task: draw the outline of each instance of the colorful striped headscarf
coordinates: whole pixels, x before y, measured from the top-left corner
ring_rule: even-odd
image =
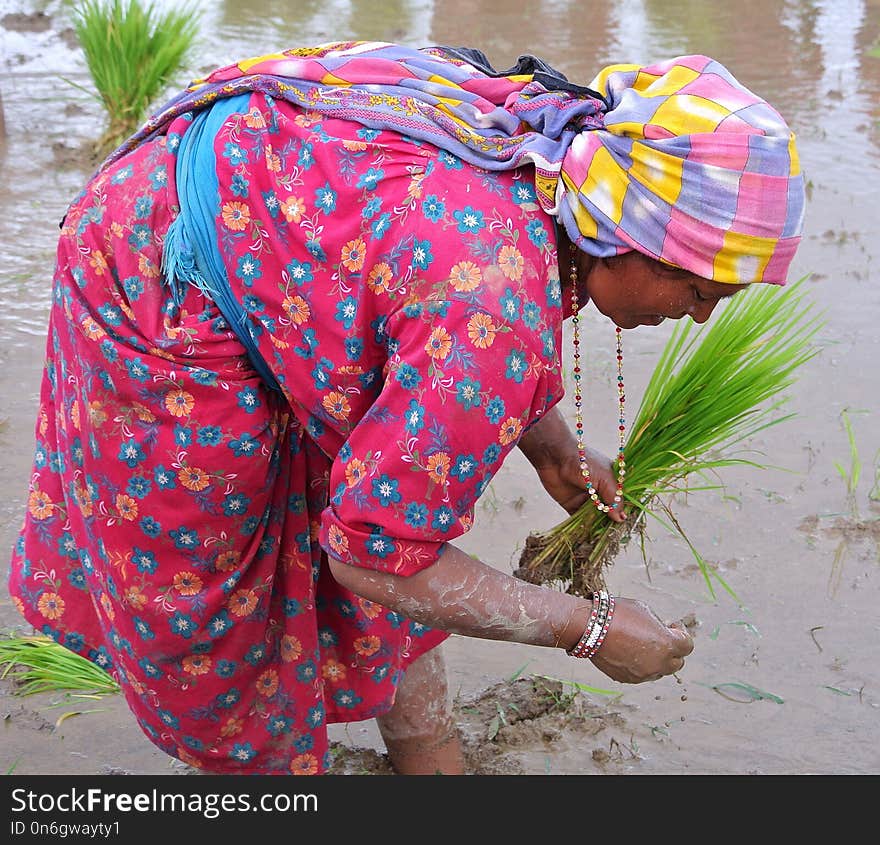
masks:
[[[419,50],[378,42],[338,42],[240,61],[195,82],[163,108],[107,160],[108,164],[181,114],[205,108],[220,98],[256,90],[326,115],[355,121],[372,128],[391,129],[437,146],[487,170],[504,170],[534,164],[537,199],[546,212],[557,216],[571,240],[593,256],[609,256],[634,249],[707,278],[726,283],[766,282],[783,284],[801,234],[805,188],[791,130],[771,106],[739,84],[721,64],[705,56],[685,56],[646,68],[622,64],[604,69],[588,87],[577,86],[533,56],[521,56],[516,68],[496,73],[481,52],[462,48],[426,48]]]

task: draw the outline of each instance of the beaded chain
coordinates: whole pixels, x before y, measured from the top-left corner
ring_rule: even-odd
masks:
[[[626,431],[624,410],[625,398],[625,391],[622,368],[623,364],[621,328],[616,326],[617,387],[618,393],[619,425],[619,445],[617,458],[618,474],[617,487],[612,505],[608,505],[601,501],[595,488],[591,477],[584,444],[583,407],[581,387],[580,346],[578,284],[578,275],[576,261],[576,248],[572,246],[570,269],[570,291],[572,314],[573,340],[573,363],[575,418],[577,445],[581,473],[584,479],[587,493],[597,509],[605,513],[620,508],[623,498],[623,486],[626,473],[625,452]]]

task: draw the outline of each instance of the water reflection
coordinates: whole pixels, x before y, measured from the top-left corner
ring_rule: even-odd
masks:
[[[822,215],[852,218],[853,205],[875,196],[878,187],[880,60],[869,53],[880,37],[880,0],[617,0],[613,3],[572,0],[534,0],[527,12],[506,0],[333,0],[197,0],[202,17],[198,53],[175,81],[174,88],[214,67],[243,57],[335,39],[370,39],[396,41],[412,45],[445,44],[480,47],[498,68],[511,65],[521,53],[534,53],[545,58],[576,81],[587,83],[603,65],[619,62],[647,63],[683,53],[706,53],[725,63],[742,82],[774,103],[798,132],[805,169],[818,192],[824,185],[833,196],[823,198]],[[75,145],[90,138],[104,118],[95,102],[65,79],[89,87],[84,62],[71,33],[70,7],[62,0],[0,0],[0,79],[7,134],[0,159],[0,199],[6,212],[0,220],[0,344],[20,343],[40,356],[31,339],[47,308],[57,217],[85,175],[58,160],[52,145]],[[857,220],[867,240],[877,235],[878,223],[862,213]],[[34,17],[35,13],[44,13],[51,26]],[[829,258],[811,254],[811,264]]]

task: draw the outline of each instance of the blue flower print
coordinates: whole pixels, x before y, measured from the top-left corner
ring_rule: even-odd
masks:
[[[364,173],[362,173],[357,182],[356,187],[361,188],[366,188],[367,190],[374,191],[379,183],[385,176],[384,169],[371,167]]]
[[[336,310],[335,319],[340,322],[347,329],[352,328],[357,315],[357,299],[350,295],[336,305]]]
[[[445,211],[445,203],[434,194],[425,197],[421,206],[423,215],[430,221],[435,223],[439,221],[443,218]]]
[[[524,180],[520,180],[511,185],[509,189],[512,200],[518,205],[532,204],[537,202],[537,194],[534,184]]]
[[[246,386],[241,391],[236,392],[237,401],[237,405],[243,409],[247,413],[251,414],[255,413],[258,408],[263,405],[256,390],[250,386]]]
[[[228,159],[233,168],[245,163],[248,161],[248,155],[246,150],[242,148],[239,144],[227,142],[224,147],[222,154],[224,158]]]
[[[150,368],[138,357],[125,362],[126,368],[130,377],[136,381],[143,383],[147,382],[150,377]]]
[[[406,390],[414,390],[422,382],[422,377],[417,368],[405,362],[399,366],[395,377],[399,384]]]
[[[406,524],[412,527],[422,527],[427,523],[428,513],[428,508],[424,504],[417,502],[410,502],[405,509],[405,520]]]
[[[133,469],[140,463],[146,459],[146,455],[140,445],[132,438],[122,442],[118,457],[120,461],[123,461],[129,468]]]
[[[538,220],[530,220],[526,227],[527,234],[531,242],[539,248],[544,246],[548,240],[548,235],[547,231],[544,227],[542,221]]]
[[[301,262],[294,258],[286,267],[286,269],[292,281],[298,285],[313,281],[312,263],[308,262]]]
[[[475,234],[485,227],[483,216],[483,212],[475,209],[468,205],[464,209],[453,212],[453,216],[458,222],[458,232],[465,234]]]
[[[380,212],[382,203],[381,197],[371,197],[364,206],[362,213],[362,217],[368,220],[370,219]]]
[[[135,201],[134,206],[134,211],[136,219],[144,219],[150,216],[153,206],[153,199],[149,194],[138,197]]]
[[[527,299],[522,309],[522,319],[526,326],[531,329],[537,329],[541,318],[541,310],[537,303]]]
[[[434,257],[431,252],[431,242],[428,240],[422,240],[414,239],[413,248],[413,265],[423,270],[427,270],[430,265],[433,261]]]
[[[454,513],[448,506],[442,506],[433,512],[431,524],[432,528],[439,531],[448,532],[453,526],[456,520]]]
[[[249,183],[245,176],[236,172],[232,177],[230,188],[233,195],[242,198],[246,198],[248,195]]]
[[[123,280],[122,285],[126,295],[131,302],[136,302],[143,293],[144,289],[143,281],[137,276],[130,276]]]
[[[228,446],[233,452],[236,457],[246,457],[254,453],[259,447],[259,443],[253,436],[248,433],[243,433],[240,437],[231,441]]]
[[[149,575],[154,574],[158,566],[158,563],[153,552],[149,551],[145,551],[135,546],[132,551],[132,562],[136,567],[139,572]]]
[[[511,322],[516,321],[519,317],[519,313],[521,305],[521,298],[515,295],[510,287],[507,287],[503,295],[499,300],[504,318]]]
[[[384,474],[378,478],[372,480],[372,494],[379,502],[382,507],[388,507],[390,504],[399,502],[402,498],[401,494],[398,490],[398,480],[390,477],[386,474]]]
[[[155,482],[160,489],[168,490],[176,488],[176,473],[172,470],[167,470],[163,465],[159,465],[154,470],[153,477]]]
[[[127,494],[136,499],[143,499],[149,494],[152,487],[152,482],[147,478],[141,475],[130,477],[126,489]]]
[[[438,154],[438,158],[444,167],[449,170],[460,170],[463,166],[462,162],[458,157],[447,151],[442,151]]]
[[[482,400],[480,394],[481,383],[467,377],[456,383],[456,400],[467,410],[480,406]]]
[[[418,400],[414,399],[410,401],[405,414],[406,419],[405,430],[409,433],[415,435],[421,431],[424,426],[425,408],[419,404]]]
[[[328,214],[335,210],[337,201],[337,193],[333,189],[328,181],[324,186],[315,191],[315,203],[318,209]]]
[[[449,474],[454,477],[463,482],[472,477],[475,473],[478,467],[478,463],[472,454],[461,454],[457,456]]]
[[[358,337],[349,337],[345,339],[345,351],[347,359],[351,361],[357,361],[360,359],[363,352],[364,346],[362,338]]]
[[[261,277],[262,273],[261,269],[262,265],[261,261],[249,252],[238,259],[235,275],[242,280],[243,284],[248,287],[252,286],[253,282]]]
[[[502,397],[496,396],[491,399],[487,404],[485,411],[486,416],[489,421],[494,424],[499,423],[504,416],[506,407]]]
[[[527,365],[524,354],[518,350],[512,350],[505,360],[506,367],[505,374],[506,378],[511,379],[517,383],[522,383],[527,367]]]
[[[381,240],[387,232],[391,224],[391,217],[388,212],[384,213],[371,224],[371,232],[375,240]]]

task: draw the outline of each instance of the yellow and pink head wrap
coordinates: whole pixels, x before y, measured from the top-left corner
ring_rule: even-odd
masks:
[[[163,128],[178,115],[208,107],[218,99],[256,90],[315,111],[427,141],[487,170],[534,166],[536,201],[559,221],[572,241],[589,254],[605,257],[632,249],[723,283],[783,283],[801,237],[805,189],[792,133],[781,116],[765,101],[738,83],[721,64],[705,56],[684,56],[647,67],[616,65],[602,70],[588,87],[577,86],[539,59],[525,55],[508,71],[496,72],[482,53],[464,48],[410,48],[378,42],[339,42],[240,61],[196,81],[158,112],[107,160],[107,164]]]

